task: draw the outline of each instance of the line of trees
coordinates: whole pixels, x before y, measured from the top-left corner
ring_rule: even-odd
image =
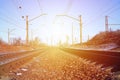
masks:
[[[0,37],[0,45],[7,45],[6,41],[5,43]]]
[[[26,46],[26,43],[25,40],[20,39],[22,38],[12,38],[10,39],[10,43],[9,44],[2,40],[2,38],[0,38],[0,46],[4,46],[2,45],[6,46],[10,45],[9,46],[11,45],[12,46]],[[40,42],[39,38],[36,37],[34,40],[30,40],[29,43],[28,45],[27,43],[27,46],[39,46],[41,42]]]

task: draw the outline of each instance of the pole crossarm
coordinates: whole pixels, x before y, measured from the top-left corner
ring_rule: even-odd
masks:
[[[13,29],[9,31],[9,33],[14,31],[16,29]]]
[[[79,22],[80,24],[80,42],[82,45],[82,16],[80,14],[80,19],[77,19],[71,16],[63,14],[59,14],[61,15],[55,15],[58,16],[64,16],[70,18]]]
[[[10,29],[12,30],[8,29],[8,44],[10,44],[10,33],[16,29]]]
[[[79,22],[79,19],[77,19],[71,16],[63,14],[59,15],[55,15],[58,16],[63,16],[68,17],[75,20]]]
[[[110,16],[105,16],[105,27],[106,31],[109,31],[109,26],[113,26],[120,25],[120,24],[109,24],[108,21],[108,17]]]
[[[110,25],[120,25],[120,24],[107,24]]]
[[[29,22],[30,22],[44,15],[48,15],[44,13],[42,14],[40,14],[40,15],[29,20],[27,15],[26,18],[26,44],[28,44],[29,40]]]
[[[44,14],[41,14],[38,16],[34,18],[29,20],[28,22],[30,22],[44,15],[48,15],[46,13],[42,13]]]

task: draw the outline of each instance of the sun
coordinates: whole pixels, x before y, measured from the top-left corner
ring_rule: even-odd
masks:
[[[47,43],[52,45],[55,46],[56,46],[60,44],[61,43],[65,43],[66,41],[66,36],[65,31],[63,27],[57,24],[53,24],[53,26],[52,26],[50,31],[51,37],[51,42]]]
[[[54,16],[52,17],[48,18],[52,20],[50,22],[46,21],[44,27],[39,27],[41,28],[38,35],[40,37],[41,41],[42,42],[50,46],[57,46],[65,44],[71,44],[71,39],[70,41],[71,37],[71,26],[67,24],[63,24],[64,20],[57,20],[55,19],[54,21]],[[69,40],[67,39],[69,36]]]
[[[41,39],[41,43],[42,42],[50,46],[58,46],[62,45],[63,47],[63,45],[68,46],[72,44],[72,40],[71,37],[72,39],[71,34],[72,34],[71,31],[71,27],[68,25],[62,25],[58,23],[53,23],[55,24],[49,24],[44,27],[44,30],[43,28],[41,32],[40,30],[38,35],[39,35]]]

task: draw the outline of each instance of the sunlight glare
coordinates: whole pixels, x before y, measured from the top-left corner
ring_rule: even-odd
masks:
[[[51,35],[52,39],[51,37],[52,40],[51,45],[55,45],[53,46],[59,45],[60,41],[61,43],[65,43],[66,39],[65,34],[64,32],[66,31],[62,28],[63,27],[57,24],[53,24],[52,28],[51,29],[51,33],[50,31]]]

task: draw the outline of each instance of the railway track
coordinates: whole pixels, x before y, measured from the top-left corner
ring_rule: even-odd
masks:
[[[47,48],[49,49],[39,50],[35,52],[29,54],[31,54],[31,55],[23,57],[22,59],[18,59],[9,63],[4,64],[1,66],[0,67],[0,75],[2,80],[3,80],[4,76],[6,78],[5,74],[8,75],[6,76],[12,80],[40,80],[38,79],[46,80],[50,80],[48,79],[54,80],[58,80],[56,79],[63,80],[72,80],[76,79],[77,80],[84,79],[82,80],[90,78],[90,80],[94,79],[93,78],[97,80],[101,80],[101,77],[104,80],[107,78],[111,78],[112,76],[111,70],[110,68],[106,69],[107,68],[101,68],[101,65],[97,65],[88,61],[88,60],[83,59],[77,56],[69,54],[70,53],[61,50],[57,48]],[[28,71],[23,71],[22,69],[26,69]],[[43,53],[41,54],[39,56],[39,53]],[[33,57],[33,61],[32,59]],[[44,51],[46,52],[43,52]],[[7,74],[8,73],[10,74]]]
[[[45,51],[45,49],[37,49],[39,50],[35,50],[22,52],[15,53],[5,54],[0,55],[0,76],[3,75],[8,74],[10,72],[15,70],[23,65],[27,63],[35,57],[39,55],[41,53]]]
[[[91,50],[82,50],[78,49],[66,48],[59,48],[62,50],[70,53],[78,56],[84,58],[98,63],[103,64],[103,66],[107,67],[110,66],[114,68],[112,70],[113,72],[120,71],[120,52],[107,51],[103,51]]]
[[[16,59],[23,56],[28,55],[32,52],[35,52],[37,50],[32,50],[30,51],[18,52],[12,52],[0,54],[0,65],[5,64],[2,62],[10,61],[8,60]]]

